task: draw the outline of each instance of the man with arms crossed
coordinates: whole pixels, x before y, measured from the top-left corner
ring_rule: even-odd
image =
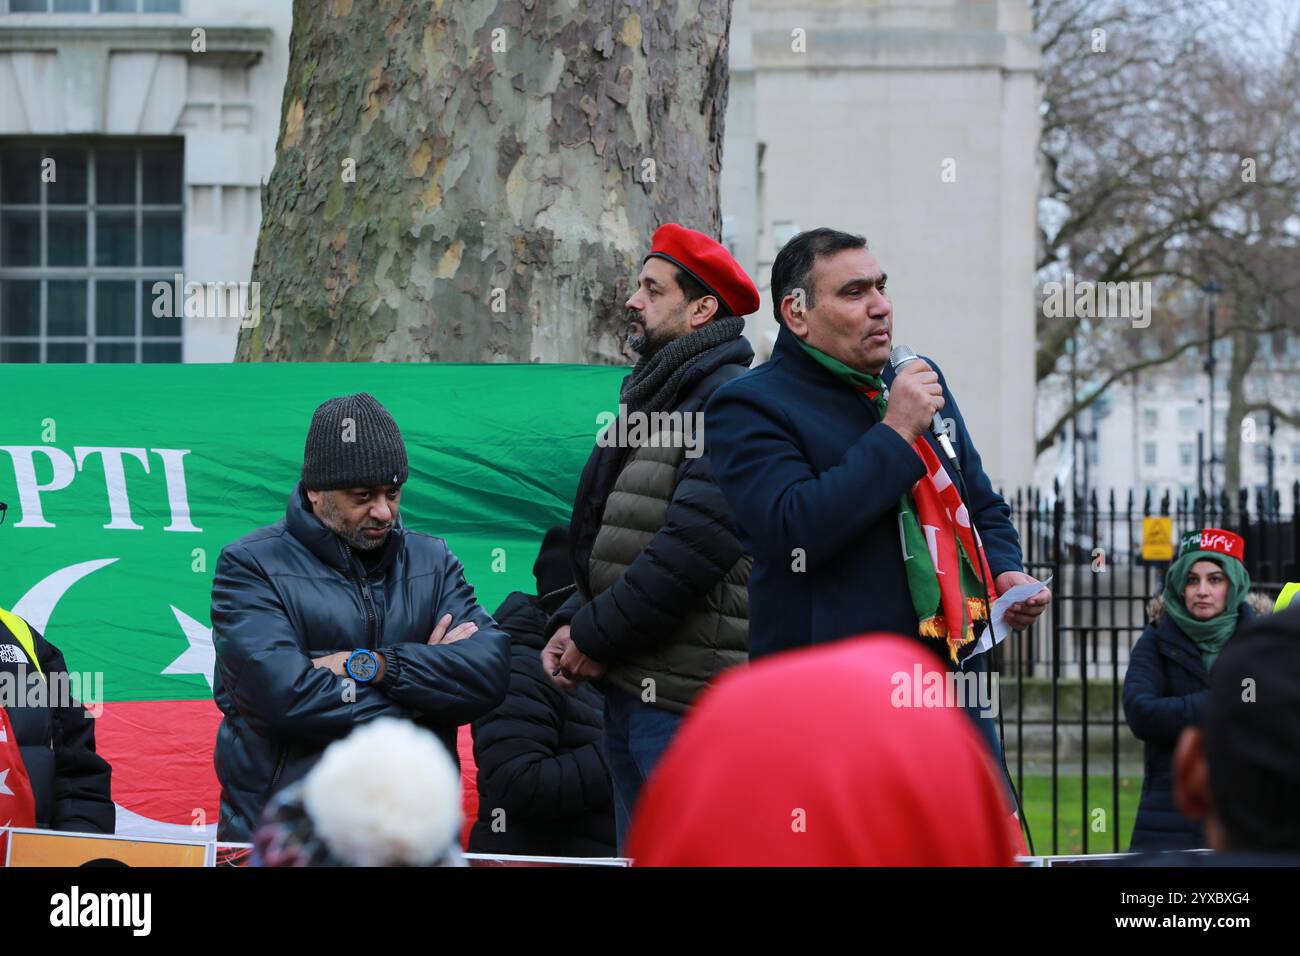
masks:
[[[219,840],[246,842],[271,796],[309,772],[329,743],[347,736],[354,727],[382,716],[406,717],[436,734],[455,757],[457,725],[471,722],[497,706],[505,696],[509,677],[509,640],[478,603],[458,561],[441,539],[403,528],[398,515],[403,486],[409,473],[406,450],[397,424],[378,401],[364,393],[328,400],[315,411],[307,438],[301,481],[292,489],[284,519],[242,537],[222,550],[214,580],[211,612],[216,659],[213,696],[224,715],[218,733],[214,760],[221,785]]]

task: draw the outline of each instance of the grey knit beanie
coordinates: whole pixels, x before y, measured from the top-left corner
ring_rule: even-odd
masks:
[[[326,400],[315,410],[307,437],[301,478],[305,486],[313,491],[404,483],[410,474],[404,441],[395,420],[379,402],[366,392]]]

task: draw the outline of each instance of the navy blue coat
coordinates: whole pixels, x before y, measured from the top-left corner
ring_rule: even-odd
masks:
[[[1175,745],[1184,728],[1199,723],[1208,693],[1208,674],[1196,645],[1161,608],[1154,622],[1148,625],[1133,647],[1123,685],[1123,706],[1126,720],[1134,735],[1144,742],[1144,775],[1137,816],[1129,849],[1134,852],[1192,849],[1208,846],[1202,826],[1179,812],[1175,802],[1172,767]],[[1253,608],[1244,601],[1239,607],[1239,623],[1254,617]]]
[[[223,715],[213,758],[221,786],[219,839],[236,842],[248,841],[265,805],[278,791],[306,775],[329,744],[347,736],[356,725],[385,716],[407,718],[436,734],[455,757],[457,725],[474,721],[498,705],[506,695],[510,671],[509,639],[477,601],[459,562],[442,539],[402,528],[400,518],[373,567],[367,567],[311,511],[300,482],[290,495],[284,520],[245,535],[222,550],[213,583],[211,616],[215,651],[214,698]],[[359,648],[381,650],[388,665],[384,678],[345,694],[342,680],[326,668],[314,669],[312,659]],[[443,613],[450,613],[455,625],[472,619],[479,631],[453,644],[427,645],[427,639]]]
[[[706,406],[705,434],[717,481],[731,507],[754,563],[749,583],[749,639],[751,660],[780,651],[870,632],[918,635],[919,624],[907,584],[896,514],[899,500],[926,472],[920,457],[892,428],[884,426],[872,402],[837,378],[804,351],[793,334],[782,326],[770,361],[720,388]],[[1019,540],[1004,499],[993,490],[958,407],[934,361],[927,360],[938,373],[946,402],[941,414],[955,421],[954,443],[968,487],[967,505],[982,539],[992,575],[1023,570]],[[803,550],[804,570],[795,570],[795,549]],[[993,732],[992,720],[977,721],[986,737]],[[932,639],[925,644],[946,657],[946,648]],[[945,467],[952,471],[932,436],[928,438]],[[886,366],[884,380],[892,383],[893,371]],[[984,654],[972,669],[982,669]]]
[[[755,559],[749,587],[751,660],[775,652],[873,631],[917,635],[919,624],[908,590],[896,513],[899,500],[926,473],[919,455],[890,427],[880,427],[880,417],[867,397],[849,388],[804,352],[791,332],[782,327],[771,360],[719,389],[706,408],[705,434],[715,474],[742,531],[742,541]],[[992,574],[1022,569],[1019,541],[1006,504],[993,490],[955,402],[939,372],[946,402],[942,415],[956,420],[955,444],[971,497],[967,504],[982,538]],[[793,570],[793,550],[803,549],[807,570]],[[885,369],[886,385],[893,379],[892,369]]]

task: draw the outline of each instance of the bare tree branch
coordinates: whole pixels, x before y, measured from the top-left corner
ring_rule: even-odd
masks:
[[[1190,350],[1208,345],[1208,336],[1187,341],[1160,355],[1133,362],[1113,371],[1103,379],[1100,384],[1061,413],[1053,424],[1036,442],[1036,454],[1041,454],[1052,446],[1056,438],[1075,415],[1089,407],[1102,397],[1113,384],[1128,375],[1171,362]],[[1216,337],[1221,338],[1243,330],[1258,334],[1287,328],[1284,322],[1263,327],[1250,325],[1230,325],[1221,330]]]
[[[1280,408],[1270,401],[1248,403],[1243,410],[1247,415],[1256,412],[1266,412],[1294,428],[1300,428],[1300,410],[1289,412]]]

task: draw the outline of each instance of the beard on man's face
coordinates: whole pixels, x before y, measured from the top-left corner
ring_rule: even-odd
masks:
[[[395,524],[396,516],[391,522],[383,523],[366,517],[354,525],[350,525],[329,493],[321,496],[318,517],[325,526],[337,534],[354,550],[367,551],[378,549],[386,543],[388,535],[376,536],[369,536],[364,533],[367,528],[374,529],[384,528],[391,531]]]
[[[639,318],[630,318],[628,322],[628,333],[625,346],[639,357],[645,357],[647,345],[648,331]]]
[[[644,318],[639,315],[634,315],[629,320],[629,332],[626,342],[627,347],[637,354],[641,360],[649,359],[661,349],[675,339],[673,332],[676,322],[668,321],[653,329],[646,326]]]

